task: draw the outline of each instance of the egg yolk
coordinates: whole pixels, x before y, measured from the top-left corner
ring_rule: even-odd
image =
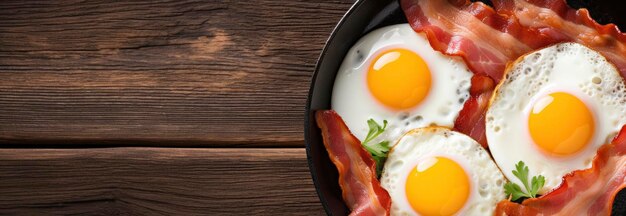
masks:
[[[368,87],[373,96],[380,102],[388,107],[399,110],[410,108],[419,104],[427,95],[431,86],[431,75],[428,66],[420,56],[413,52],[405,49],[392,49],[381,53],[376,57],[370,66],[367,76],[367,81]]]
[[[535,144],[541,149],[553,155],[562,156],[570,155],[578,152],[584,148],[590,141],[594,133],[594,119],[591,112],[581,100],[570,94],[561,92],[557,92],[542,97],[533,105],[532,110],[529,116],[528,123],[530,134]]]
[[[414,210],[421,215],[453,215],[463,207],[468,199],[470,188],[470,184],[468,176],[462,167],[453,160],[443,157],[433,157],[419,163],[411,172],[407,178],[405,187],[407,199]]]

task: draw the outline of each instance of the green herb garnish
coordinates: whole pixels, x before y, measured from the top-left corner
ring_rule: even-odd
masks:
[[[516,166],[516,170],[511,171],[517,178],[521,180],[526,190],[526,192],[522,190],[520,186],[514,183],[509,182],[504,185],[505,193],[514,201],[524,197],[527,198],[533,198],[537,197],[537,193],[543,186],[545,182],[545,178],[541,175],[532,177],[530,184],[528,182],[529,168],[520,160]]]
[[[385,119],[383,122],[383,126],[380,125],[375,121],[373,119],[369,119],[367,122],[369,129],[369,131],[365,139],[362,143],[362,145],[372,156],[376,163],[376,172],[378,177],[381,174],[383,165],[387,157],[387,154],[390,148],[389,141],[382,141],[378,143],[374,144],[369,144],[369,142],[376,138],[382,133],[383,133],[386,128],[388,122]]]

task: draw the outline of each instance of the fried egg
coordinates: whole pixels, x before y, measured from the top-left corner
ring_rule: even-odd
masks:
[[[598,148],[610,141],[626,121],[626,101],[625,84],[617,69],[600,54],[582,45],[574,43],[564,43],[542,49],[523,56],[508,67],[505,78],[494,92],[486,117],[486,135],[489,147],[495,161],[510,181],[523,185],[512,173],[517,162],[522,161],[529,167],[530,176],[543,175],[546,179],[545,185],[538,193],[545,194],[561,184],[563,176],[571,171],[589,168]]]
[[[392,201],[391,215],[491,215],[495,209],[496,203],[506,198],[503,187],[506,180],[489,155],[475,140],[463,134],[440,127],[427,127],[410,131],[400,138],[398,142],[390,152],[384,168],[381,180],[381,186],[388,191]]]
[[[393,141],[410,129],[432,125],[452,127],[457,116],[469,96],[470,81],[472,74],[461,58],[447,56],[433,49],[424,35],[417,33],[407,24],[399,24],[381,28],[369,33],[360,39],[349,51],[345,57],[336,77],[331,98],[331,106],[343,119],[353,134],[361,141],[366,137],[368,130],[367,120],[371,118],[381,124],[386,119],[389,123],[385,132],[377,139]]]

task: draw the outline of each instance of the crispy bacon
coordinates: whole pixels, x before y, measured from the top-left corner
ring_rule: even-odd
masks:
[[[376,177],[376,164],[370,154],[361,146],[361,142],[355,137],[352,134],[341,118],[335,111],[329,110],[321,110],[316,112],[316,120],[318,127],[322,130],[323,142],[331,160],[337,168],[339,175],[339,184],[342,189],[342,195],[345,202],[352,211],[351,215],[389,215],[391,203],[391,199],[387,191],[381,187],[380,183]]]
[[[577,215],[581,214],[592,215],[610,215],[613,201],[616,195],[621,189],[626,187],[626,126],[624,126],[618,135],[610,144],[601,147],[593,161],[593,165],[590,169],[574,171],[563,178],[563,182],[558,188],[547,194],[541,197],[528,199],[519,204],[504,200],[498,204],[496,208],[496,215],[507,215],[511,216],[522,215]]]
[[[619,30],[615,24],[601,25],[592,19],[588,11],[584,8],[578,10],[570,8],[564,0],[492,0],[493,3],[498,13],[505,14],[518,19],[520,24],[524,26],[524,28],[539,29],[559,35],[560,39],[554,39],[553,42],[563,42],[561,41],[576,42],[585,45],[601,53],[614,64],[615,64],[620,71],[623,77],[626,77],[626,35]]]
[[[564,0],[492,0],[496,10],[480,2],[473,3],[468,0],[443,0],[439,1],[419,0],[401,0],[401,5],[409,23],[415,31],[425,33],[433,48],[446,54],[462,57],[474,73],[488,76],[498,82],[502,77],[506,64],[513,61],[522,55],[536,49],[562,42],[578,42],[600,52],[619,68],[625,78],[626,76],[626,43],[626,34],[622,33],[615,24],[601,25],[592,19],[586,9],[575,10],[569,7]]]
[[[471,80],[470,97],[464,106],[455,122],[454,129],[471,137],[480,143],[484,148],[488,148],[485,133],[485,113],[495,85],[494,81],[490,77],[479,75],[474,75]]]
[[[438,1],[420,0],[401,0],[401,6],[411,26],[415,31],[425,33],[432,47],[437,50],[446,54],[462,57],[473,72],[482,75],[487,75],[497,82],[502,78],[503,72],[507,63],[532,50],[536,47],[544,46],[552,42],[552,36],[536,29],[522,27],[514,17],[497,14],[492,8],[480,2],[471,3],[467,0],[442,0]]]

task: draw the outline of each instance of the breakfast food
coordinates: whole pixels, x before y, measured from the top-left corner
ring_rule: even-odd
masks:
[[[315,113],[316,121],[322,132],[323,138],[323,142],[332,161],[338,169],[339,173],[339,184],[343,191],[342,195],[345,202],[352,211],[354,215],[388,215],[391,203],[388,192],[381,187],[376,175],[376,164],[367,151],[361,147],[361,143],[350,132],[339,115],[331,110],[326,111],[318,111]]]
[[[337,111],[318,110],[316,116],[328,153],[338,170],[343,199],[355,215],[485,215],[493,212],[497,215],[606,215],[611,213],[613,200],[618,192],[626,186],[626,86],[626,36],[614,25],[600,25],[593,20],[585,9],[575,10],[568,7],[564,0],[492,0],[493,8],[483,3],[460,0],[399,0],[409,24],[390,25],[373,31],[357,42],[346,56],[336,78],[332,94],[331,108]]]
[[[626,127],[623,127],[620,132],[609,145],[605,145],[601,147],[593,161],[593,166],[588,169],[575,171],[565,176],[562,183],[558,188],[546,195],[536,198],[531,198],[524,201],[520,204],[505,200],[501,201],[497,206],[495,215],[508,216],[563,215],[610,215],[612,205],[617,193],[624,188],[626,188],[626,181],[624,178],[626,175]]]
[[[387,121],[388,125],[384,133],[379,136],[379,140],[388,140],[393,144],[396,139],[410,129],[432,125],[452,127],[458,114],[469,95],[468,91],[472,74],[460,58],[447,56],[436,51],[431,48],[426,37],[413,31],[408,24],[399,24],[381,28],[365,35],[353,46],[347,54],[337,74],[333,89],[331,106],[343,119],[354,135],[362,141],[366,139],[368,132],[368,124],[364,123],[369,119],[379,122]]]
[[[541,31],[546,37],[545,41],[550,42],[543,45],[561,42],[574,42],[582,44],[600,53],[604,56],[613,64],[617,67],[623,77],[626,77],[626,40],[626,35],[620,31],[618,27],[614,24],[601,25],[594,20],[590,15],[589,11],[583,8],[578,10],[570,8],[564,0],[497,0],[493,1],[494,7],[498,13],[518,19],[520,24],[526,29],[533,29]],[[539,48],[534,45],[533,48]]]
[[[425,33],[434,49],[449,55],[462,56],[474,73],[486,75],[498,82],[502,77],[506,64],[531,51],[550,45],[563,42],[576,42],[592,48],[608,58],[621,71],[623,76],[626,75],[626,42],[626,36],[613,24],[601,25],[593,20],[586,9],[571,9],[564,0],[491,0],[493,8],[480,2],[473,2],[461,0],[443,1],[417,0],[401,0],[401,5],[409,23],[414,30]]]
[[[381,179],[382,187],[388,191],[392,200],[391,215],[411,215],[415,213],[422,215],[491,215],[495,209],[495,204],[505,198],[503,186],[506,180],[489,155],[476,141],[463,134],[439,127],[428,127],[410,131],[402,137],[390,152]]]
[[[479,2],[473,2],[461,0],[447,1],[415,0],[401,0],[400,4],[411,27],[417,32],[424,33],[434,49],[448,55],[459,56],[463,58],[468,66],[475,74],[487,76],[497,83],[503,78],[504,69],[508,63],[531,51],[562,42],[577,42],[598,51],[619,69],[622,76],[626,76],[626,37],[615,25],[600,25],[589,16],[589,12],[585,9],[576,10],[568,7],[565,0],[491,0],[494,8]],[[488,101],[476,99],[491,94],[491,90],[471,96],[470,103],[466,103],[458,118],[469,119],[477,119],[481,122],[467,121],[455,121],[455,127],[461,132],[469,135],[482,144],[486,143],[484,133],[484,121],[483,117],[486,110]]]
[[[574,43],[562,43],[527,54],[509,66],[506,77],[496,89],[487,113],[486,132],[489,148],[498,166],[503,170],[514,170],[517,162],[523,160],[530,169],[531,176],[542,175],[546,178],[545,187],[538,192],[543,194],[560,185],[563,176],[572,171],[591,167],[592,160],[601,145],[608,143],[626,122],[626,85],[616,68],[598,53],[584,46]],[[504,173],[510,181],[521,184],[509,171]]]

